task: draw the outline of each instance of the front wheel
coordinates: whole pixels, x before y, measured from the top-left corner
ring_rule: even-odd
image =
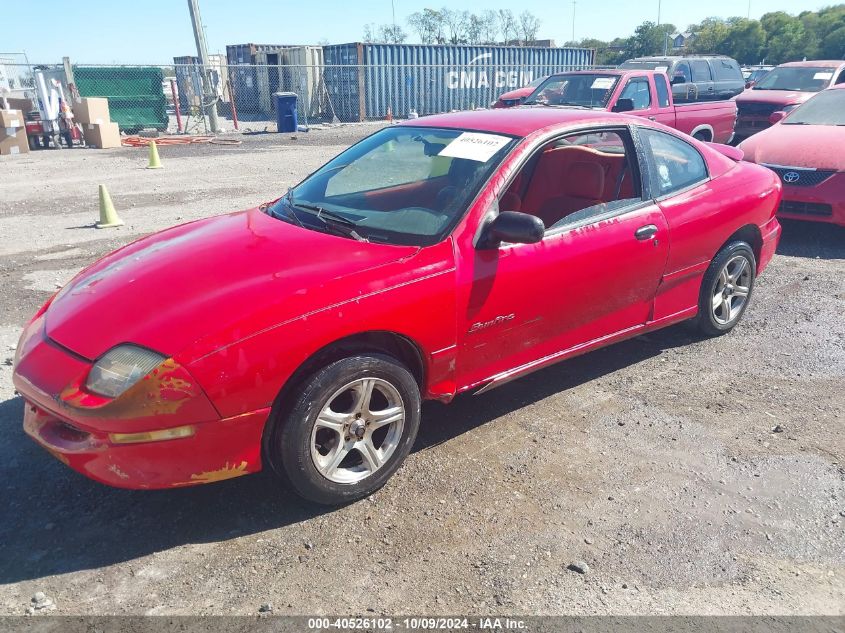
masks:
[[[272,432],[268,449],[275,470],[295,492],[307,499],[325,505],[344,504],[367,496],[381,487],[396,471],[409,453],[417,434],[420,417],[420,391],[415,379],[403,365],[391,357],[379,354],[367,354],[342,359],[327,366],[308,379],[288,413],[279,417]]]
[[[756,261],[753,251],[748,243],[741,241],[734,241],[725,246],[712,261],[704,276],[699,299],[699,312],[696,322],[697,329],[706,336],[718,336],[732,330],[739,321],[747,307],[752,294],[756,273]]]

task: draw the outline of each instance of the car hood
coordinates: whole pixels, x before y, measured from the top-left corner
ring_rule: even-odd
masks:
[[[324,306],[312,305],[328,286],[335,295],[355,292],[354,275],[413,255],[419,247],[374,244],[308,230],[271,217],[258,208],[181,225],[141,239],[110,254],[83,271],[56,295],[46,313],[47,337],[91,361],[119,343],[131,342],[172,357],[199,339],[213,340],[213,333],[247,322],[260,329]],[[254,332],[235,328],[236,340]],[[235,341],[221,341],[218,346]]]
[[[520,99],[528,96],[534,92],[535,88],[523,87],[504,93],[500,95],[499,100],[509,100]]]
[[[746,90],[734,98],[739,103],[748,102],[771,103],[783,106],[803,103],[817,93],[809,92],[778,90],[754,90],[753,88]]]
[[[784,166],[812,168],[845,171],[845,154],[839,150],[845,143],[845,127],[812,125],[789,125],[780,123],[758,133],[743,141],[738,147],[744,151],[746,159],[753,162]]]

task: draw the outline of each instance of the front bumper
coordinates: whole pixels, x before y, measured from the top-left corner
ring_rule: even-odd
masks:
[[[97,481],[118,487],[135,489],[164,488],[214,482],[261,470],[261,438],[270,408],[221,419],[200,388],[193,383],[187,371],[171,361],[168,371],[144,380],[114,400],[106,400],[84,392],[80,385],[84,383],[90,364],[47,339],[44,332],[44,319],[42,315],[29,325],[22,336],[13,377],[15,387],[25,399],[24,431],[54,456],[73,469]],[[176,439],[125,443],[127,434],[155,433],[176,427],[189,429],[190,435]]]
[[[782,201],[777,214],[780,218],[829,223],[845,226],[845,172],[838,172],[818,185],[809,187],[797,187],[784,184]]]

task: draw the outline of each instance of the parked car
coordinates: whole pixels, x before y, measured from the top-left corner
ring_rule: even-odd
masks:
[[[792,62],[779,65],[754,85],[736,98],[738,112],[736,134],[738,139],[746,138],[770,126],[769,118],[772,113],[778,111],[788,112],[807,100],[816,93],[831,86],[845,82],[845,61],[841,60],[835,61],[812,61]]]
[[[576,71],[551,75],[524,101],[526,106],[539,104],[546,105],[602,109],[617,112],[626,112],[660,122],[704,141],[728,143],[733,135],[736,113],[736,107],[733,101],[709,102],[675,105],[666,74],[659,71],[611,70],[595,71]]]
[[[747,89],[753,87],[775,67],[771,66],[767,67],[763,66],[759,66],[747,69],[743,69],[743,76],[745,79],[745,88]]]
[[[521,104],[534,90],[538,86],[547,78],[544,76],[534,80],[525,86],[502,94],[496,101],[490,105],[494,108],[504,108],[513,107]]]
[[[678,103],[729,99],[741,93],[746,85],[738,63],[734,59],[724,56],[655,56],[627,60],[618,67],[622,69],[653,70],[666,73],[670,79],[674,101]]]
[[[39,310],[23,332],[14,361],[13,382],[26,401],[23,427],[29,435],[68,466],[96,480],[125,488],[168,488],[218,481],[272,467],[299,495],[324,504],[344,503],[374,492],[397,470],[415,442],[422,398],[448,401],[461,392],[484,392],[547,365],[646,332],[691,318],[704,336],[731,332],[747,309],[756,279],[775,253],[781,229],[774,215],[781,196],[781,183],[772,171],[740,160],[737,148],[702,143],[648,119],[580,109],[518,108],[435,115],[384,128],[341,153],[278,200],[249,210],[200,220],[144,237],[88,266]]]
[[[833,223],[845,227],[845,154],[842,150],[845,145],[845,84],[840,84],[830,89],[818,92],[803,104],[785,115],[778,113],[773,114],[774,125],[742,142],[739,147],[745,152],[746,159],[770,168],[781,178],[784,188],[783,198],[778,211],[779,217]]]

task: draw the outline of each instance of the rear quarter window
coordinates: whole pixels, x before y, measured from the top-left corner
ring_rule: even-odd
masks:
[[[737,64],[731,60],[721,60],[717,59],[710,62],[714,71],[715,80],[730,81],[742,81],[742,74]]]
[[[667,107],[670,105],[668,84],[667,83],[667,77],[661,74],[656,74],[654,77],[655,86],[657,94],[659,107]]]

